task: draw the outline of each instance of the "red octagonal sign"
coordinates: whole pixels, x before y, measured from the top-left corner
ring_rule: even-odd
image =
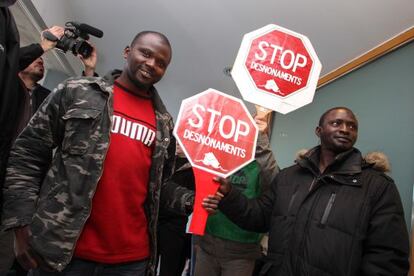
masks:
[[[259,105],[266,107],[284,114],[294,110],[312,101],[321,69],[321,64],[308,38],[302,35],[276,25],[271,24],[245,35],[244,37],[232,71],[232,75],[244,99]]]
[[[193,167],[196,167],[222,177],[227,177],[254,159],[258,129],[253,119],[245,106],[241,100],[210,88],[210,89],[184,100],[181,105],[176,125],[174,129],[174,134]]]

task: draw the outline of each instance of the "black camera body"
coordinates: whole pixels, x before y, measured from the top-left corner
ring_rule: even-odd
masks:
[[[65,28],[64,35],[59,40],[49,32],[44,33],[45,38],[52,41],[57,41],[56,47],[66,53],[69,49],[76,57],[79,53],[83,58],[87,58],[93,53],[93,47],[85,40],[88,40],[90,35],[100,38],[104,35],[102,31],[91,26],[83,23],[73,22],[68,22],[65,24]]]

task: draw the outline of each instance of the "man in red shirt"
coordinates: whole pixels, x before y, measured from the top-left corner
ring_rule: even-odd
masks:
[[[29,124],[19,137],[11,153],[4,192],[5,200],[3,223],[6,229],[14,229],[16,237],[16,254],[19,261],[25,268],[32,268],[31,275],[155,275],[157,239],[156,232],[161,194],[172,171],[175,152],[175,141],[172,135],[173,123],[154,86],[163,76],[171,60],[171,47],[167,38],[159,32],[147,31],[138,34],[124,51],[125,64],[123,71],[115,70],[103,77],[70,79],[60,85],[42,105]],[[48,160],[45,155],[57,148],[52,160]],[[179,188],[168,196],[179,196]],[[188,195],[188,202],[194,199]]]

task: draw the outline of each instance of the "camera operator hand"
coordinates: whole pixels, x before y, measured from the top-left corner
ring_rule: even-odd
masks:
[[[40,44],[42,48],[44,51],[45,52],[49,50],[54,48],[56,45],[58,40],[63,36],[65,28],[58,26],[54,26],[50,28],[43,31],[42,30],[41,37],[41,42]],[[55,41],[50,40],[45,37],[44,34],[46,31],[48,32],[57,38],[57,40]]]
[[[77,55],[80,59],[82,62],[84,66],[84,75],[87,76],[94,76],[97,62],[97,55],[96,48],[91,42],[87,41],[87,42],[93,49],[90,56],[88,58],[84,58],[83,56],[79,54]]]

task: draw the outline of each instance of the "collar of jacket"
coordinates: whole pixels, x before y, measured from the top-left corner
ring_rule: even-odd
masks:
[[[115,79],[116,79],[121,75],[122,71],[117,69],[110,71],[103,77],[100,77],[96,79],[96,83],[100,88],[103,91],[109,93],[113,93],[113,86]],[[153,86],[150,87],[151,93],[150,93],[152,101],[154,105],[154,109],[159,112],[165,114],[169,114],[158,93],[155,87]]]
[[[334,162],[328,166],[323,174],[320,174],[319,169],[319,165],[320,146],[317,146],[307,152],[302,159],[297,160],[297,164],[301,167],[306,169],[310,171],[314,175],[322,180],[329,179],[333,180],[341,184],[355,186],[360,186],[363,184],[359,180],[359,176],[363,168],[370,166],[365,163],[359,150],[355,148],[353,148],[345,152],[338,154],[335,158]]]

